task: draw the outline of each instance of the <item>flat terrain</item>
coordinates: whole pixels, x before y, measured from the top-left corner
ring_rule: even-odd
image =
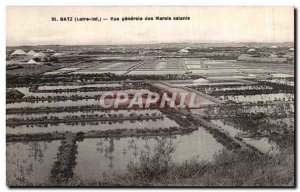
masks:
[[[159,45],[112,46],[58,46],[8,47],[7,52],[6,144],[7,150],[7,182],[8,186],[105,185],[194,185],[215,186],[219,185],[242,186],[271,185],[294,186],[294,143],[295,113],[294,96],[295,90],[294,51],[291,51],[292,44],[276,44],[276,48],[271,44],[187,44],[161,44]],[[159,101],[145,108],[144,99],[151,93],[165,94],[177,93],[195,93],[196,101],[200,103],[200,108],[159,108]],[[103,108],[100,104],[99,98],[108,91],[114,94],[111,98],[107,98],[105,102],[114,103],[118,93],[126,93],[132,98],[137,92],[143,96],[143,107],[137,105],[129,109],[127,101],[116,108]],[[27,55],[10,55],[15,49],[22,49],[26,52],[33,50],[45,53],[45,57],[36,59]],[[256,53],[248,53],[249,49],[255,47]],[[37,63],[28,63],[30,59],[35,59]],[[178,52],[185,48],[187,52]],[[243,59],[242,55],[247,55],[247,59]]]

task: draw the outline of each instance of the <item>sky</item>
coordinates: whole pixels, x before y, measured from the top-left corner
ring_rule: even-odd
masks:
[[[114,44],[173,43],[188,42],[192,43],[227,42],[294,42],[294,7],[6,7],[6,46],[35,45],[91,45]],[[190,17],[190,20],[174,21],[176,20],[166,21],[110,21],[110,17],[121,17],[144,17],[173,17]],[[102,22],[88,21],[74,22],[75,17],[97,17],[102,18]],[[73,17],[73,21],[59,21],[60,17]],[[58,21],[51,21],[51,17],[56,17]],[[109,18],[105,22],[103,18]]]

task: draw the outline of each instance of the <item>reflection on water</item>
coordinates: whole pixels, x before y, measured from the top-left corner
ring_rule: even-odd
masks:
[[[290,104],[281,105],[271,106],[273,105],[265,106],[251,106],[247,108],[249,109],[245,112],[254,113],[264,113],[268,114],[269,112],[269,114],[277,112],[289,112],[293,113],[294,111],[294,104],[292,103]]]
[[[29,87],[25,87],[15,88],[17,90],[21,92],[25,95],[24,98],[34,96],[32,97],[37,97],[42,98],[42,97],[46,98],[50,96],[51,97],[55,97],[60,96],[64,97],[79,96],[85,97],[86,96],[90,96],[92,97],[101,95],[108,91],[75,91],[77,92],[71,91],[69,92],[65,89],[74,89],[84,87],[105,87],[98,84],[94,84],[96,85],[82,86],[43,86],[48,88],[41,89],[43,90],[51,90],[55,91],[56,90],[62,89],[65,91],[61,92],[58,91],[56,92],[43,93],[39,92],[31,92],[29,91]],[[134,89],[125,89],[127,90],[123,90],[123,92],[132,93],[143,91],[141,92],[148,91],[145,89],[140,89],[142,90]],[[114,93],[119,92],[117,91],[113,91]]]
[[[263,101],[261,102],[270,101],[293,101],[294,99],[294,94],[278,93],[274,93],[276,94],[269,94],[251,95],[245,95],[227,96],[220,96],[219,99],[227,101],[233,101],[238,103],[245,102],[256,102]]]
[[[270,86],[254,85],[250,85],[252,86],[246,85],[248,86],[243,85],[242,86],[236,87],[219,87],[221,88],[217,87],[213,89],[216,91],[223,91],[238,90],[254,90],[252,89],[259,90],[271,90],[274,88]],[[208,89],[210,89],[209,87]]]
[[[80,92],[81,91],[73,92],[66,92],[68,91],[62,92],[53,92],[45,93],[35,92],[31,92],[30,93],[29,88],[20,87],[22,88],[16,88],[16,90],[18,90],[24,94],[25,94],[24,98],[33,96],[34,97],[46,97],[51,96],[49,97],[62,96],[68,97],[75,96],[95,96],[100,95],[104,92],[102,91],[98,91]],[[61,89],[63,89],[62,87]]]
[[[108,84],[108,83],[106,84],[97,84],[81,85],[64,85],[58,86],[60,85],[53,86],[49,86],[47,85],[43,86],[39,86],[38,89],[41,90],[47,90],[64,89],[76,89],[86,87],[120,87],[121,85],[116,83],[112,84],[114,83]]]
[[[243,141],[248,144],[256,148],[260,151],[264,153],[268,153],[272,154],[279,153],[279,149],[276,143],[269,140],[268,138],[264,137],[262,138],[242,138]],[[228,132],[230,136],[234,137],[238,134],[242,134],[247,132],[241,130],[234,126],[234,124],[230,123],[220,120],[211,120],[212,123],[220,127],[224,130]]]
[[[289,86],[294,86],[294,81],[289,80],[284,78],[277,78],[279,79],[265,80],[268,82],[280,84],[291,85]]]
[[[261,137],[263,138],[245,138],[243,139],[245,143],[246,143],[253,146],[260,151],[267,154],[267,153],[271,154],[275,154],[279,153],[279,148],[276,144],[276,143],[271,141],[267,138],[265,137]]]
[[[42,133],[63,132],[68,131],[76,133],[77,132],[100,131],[120,129],[154,129],[174,127],[178,127],[178,124],[174,121],[168,118],[167,116],[162,119],[138,120],[125,120],[120,122],[116,121],[115,122],[111,121],[87,122],[88,123],[80,122],[76,123],[72,122],[67,124],[61,123],[54,125],[47,124],[37,125],[22,125],[13,127],[11,126],[7,126],[6,133],[9,134],[23,134]]]
[[[193,158],[200,160],[211,161],[216,153],[223,149],[223,146],[216,141],[210,134],[200,127],[198,130],[188,135],[139,137],[113,138],[101,138],[85,139],[81,142],[77,141],[78,148],[76,158],[76,165],[73,171],[76,178],[80,178],[84,182],[88,182],[99,181],[115,174],[124,172],[130,162],[138,162],[142,152],[152,155],[157,151],[157,147],[160,142],[164,141],[168,144],[166,147],[174,148],[170,156],[171,162],[176,163],[182,163]],[[61,144],[60,140],[50,142],[27,142],[7,143],[7,181],[9,185],[35,185],[50,184],[50,180],[51,170],[57,158],[58,149]],[[158,150],[169,150],[166,148],[161,148]]]
[[[51,168],[56,158],[57,151],[61,141],[53,141],[51,142],[34,142],[20,143],[22,142],[14,143],[7,143],[6,146],[6,169],[7,181],[8,185],[20,184],[26,185],[27,182],[32,184],[37,183],[41,184],[45,183],[49,183],[50,174]]]
[[[125,171],[129,162],[138,162],[141,152],[146,152],[153,153],[155,147],[158,141],[164,138],[167,139],[167,142],[172,145],[175,149],[171,156],[173,163],[181,163],[192,158],[196,158],[199,160],[205,160],[209,161],[213,160],[214,154],[223,149],[223,146],[216,141],[213,137],[202,128],[198,130],[189,135],[170,136],[164,137],[162,136],[156,137],[134,138],[136,137],[118,138],[84,139],[83,141],[78,143],[78,148],[77,163],[73,173],[84,181],[95,181],[100,180],[105,177],[110,176],[116,173],[121,173]]]
[[[60,101],[44,101],[26,102],[12,103],[8,103],[6,104],[6,108],[24,108],[29,107],[33,108],[40,107],[61,107],[78,106],[82,106],[91,105],[98,106],[98,101],[94,99],[83,99],[85,100],[70,101],[72,100]]]
[[[228,123],[226,123],[220,120],[211,120],[211,124],[212,123],[218,126],[222,129],[229,133],[230,136],[234,137],[239,133],[243,133],[243,131],[236,128],[232,125],[231,125]]]

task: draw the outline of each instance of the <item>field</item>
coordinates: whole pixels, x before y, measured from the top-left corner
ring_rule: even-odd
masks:
[[[130,185],[152,185],[164,186],[168,185],[227,186],[294,186],[295,109],[294,100],[295,89],[294,64],[292,59],[282,63],[272,62],[244,61],[238,58],[241,54],[245,54],[252,45],[200,44],[189,44],[189,52],[185,53],[177,52],[188,46],[183,44],[115,46],[53,46],[9,47],[7,55],[17,49],[42,51],[46,53],[46,59],[38,64],[27,64],[28,56],[7,57],[6,127],[7,181],[8,186],[70,186],[87,185],[91,186]],[[161,108],[159,100],[149,106],[145,105],[146,99],[150,94],[164,94],[174,93],[195,94],[195,101],[200,103],[199,107],[173,108],[167,103],[167,107]],[[107,104],[116,103],[119,93],[126,93],[131,100],[137,94],[142,95],[142,106],[136,104],[129,108],[129,100],[116,107],[106,108],[101,106],[100,97],[111,91],[112,96],[103,101]],[[278,44],[278,48],[274,49],[271,44],[257,44],[260,55],[277,54],[281,57],[292,54],[290,50],[292,45]],[[53,49],[53,53],[47,53],[47,49]],[[182,98],[176,98],[176,105]],[[54,53],[59,53],[59,57],[55,57]],[[189,99],[183,103],[188,104]]]

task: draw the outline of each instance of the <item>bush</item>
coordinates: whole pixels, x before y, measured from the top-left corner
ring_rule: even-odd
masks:
[[[214,161],[210,162],[199,161],[196,159],[192,159],[180,165],[173,164],[170,158],[172,151],[165,148],[167,145],[160,143],[160,148],[156,148],[155,152],[152,156],[146,153],[146,154],[141,155],[140,162],[128,164],[128,172],[124,175],[120,176],[111,183],[117,182],[117,185],[131,185],[138,186],[142,185],[161,186],[171,185],[172,186],[294,186],[294,155],[284,153],[275,155],[256,156],[249,152],[245,151],[238,151],[232,152],[225,150],[215,155]]]

